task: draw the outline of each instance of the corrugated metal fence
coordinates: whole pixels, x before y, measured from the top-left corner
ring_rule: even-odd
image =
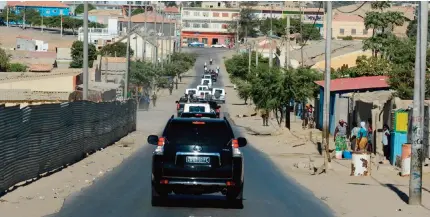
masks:
[[[86,101],[81,101],[58,104],[50,104],[31,106],[22,108],[18,106],[12,107],[0,107],[0,193],[17,183],[34,178],[40,174],[45,173],[82,159],[87,153],[112,144],[136,129],[136,112],[137,106],[135,100],[130,100],[126,102],[109,102],[97,103]]]

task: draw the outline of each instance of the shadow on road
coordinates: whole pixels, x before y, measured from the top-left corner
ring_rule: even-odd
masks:
[[[213,208],[236,209],[243,209],[243,206],[239,207],[234,205],[234,204],[229,203],[225,198],[225,196],[217,195],[202,195],[198,196],[184,195],[169,195],[168,199],[161,204],[160,206],[165,207],[177,207],[200,208]]]

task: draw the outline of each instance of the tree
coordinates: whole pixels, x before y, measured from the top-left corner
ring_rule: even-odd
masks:
[[[9,63],[11,55],[7,54],[5,50],[1,48],[0,49],[0,72],[6,72],[9,65]]]
[[[84,13],[84,4],[79,4],[76,8],[74,12],[75,14],[76,15]],[[97,8],[94,5],[90,4],[88,4],[88,11],[94,10]]]
[[[108,44],[103,47],[100,51],[101,54],[104,55],[112,57],[126,57],[127,44],[122,42],[115,42],[117,43]],[[130,55],[132,56],[134,53],[130,46]]]
[[[15,11],[9,9],[9,15],[7,15],[8,9],[8,8],[9,7],[5,6],[1,14],[0,15],[0,20],[4,21],[5,23],[9,18],[9,22],[15,22],[15,23],[19,21],[21,21],[21,17],[15,13]]]
[[[177,5],[175,1],[165,1],[164,3],[166,7],[177,7]]]
[[[19,63],[10,63],[8,66],[7,71],[10,72],[26,72],[28,67],[26,65]]]
[[[70,68],[82,68],[83,66],[83,42],[81,41],[74,41],[72,45],[71,50],[72,61],[70,64]],[[88,61],[89,67],[92,67],[93,63],[93,62],[97,57],[96,51],[96,47],[92,44],[88,44]]]
[[[410,21],[407,28],[407,36],[412,39],[412,38],[416,38],[417,32],[417,19],[413,19],[415,20]],[[430,41],[430,23],[428,23],[428,34],[427,41]],[[430,19],[430,16],[429,17]]]
[[[274,18],[267,18],[269,19],[262,20],[260,23],[260,31],[264,34],[269,34],[271,27],[273,31],[273,35],[275,35],[279,37],[286,34],[285,29],[286,24],[287,26],[287,18],[280,18],[282,19]],[[306,40],[320,40],[322,36],[321,35],[319,30],[312,24],[302,24],[303,35],[303,39]],[[296,33],[300,33],[300,20],[298,19],[290,19],[290,27],[291,25],[290,32],[291,34]]]
[[[390,37],[391,33],[395,26],[402,26],[407,19],[402,12],[394,11],[384,11],[384,9],[389,8],[390,4],[384,1],[385,2],[372,2],[371,5],[372,9],[380,11],[374,11],[366,12],[366,17],[364,18],[364,22],[366,29],[372,29],[372,37],[368,38],[363,41],[363,50],[372,50],[372,54],[375,58],[379,54],[383,55],[385,46],[384,45],[388,44],[387,41],[391,40]]]
[[[231,32],[238,32],[239,34],[239,38],[241,39],[245,37],[246,36],[250,37],[254,37],[257,36],[257,30],[254,28],[258,26],[259,22],[258,18],[256,16],[250,7],[245,7],[240,11],[239,18],[239,25],[238,27],[237,22],[233,22],[228,26],[228,30]]]
[[[132,11],[132,16],[143,13],[145,13],[145,10],[142,8],[138,8],[133,10]]]
[[[193,1],[189,3],[189,7],[201,7],[202,5],[202,1]]]

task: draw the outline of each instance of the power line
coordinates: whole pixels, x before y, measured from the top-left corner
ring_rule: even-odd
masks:
[[[299,49],[296,50],[298,50],[302,49],[306,44],[308,42],[309,38],[309,36]],[[317,12],[317,17],[319,13],[321,8],[322,8],[323,4],[323,2],[320,2],[320,5]],[[312,25],[312,28],[315,28],[317,19],[315,19]],[[300,36],[303,38],[303,35]],[[302,16],[301,14],[300,16]]]
[[[355,9],[354,10],[345,12],[346,11],[342,11],[336,8],[336,10],[342,13],[353,13],[357,11],[363,7],[366,3],[368,3],[366,0],[365,2],[360,5],[360,6]]]

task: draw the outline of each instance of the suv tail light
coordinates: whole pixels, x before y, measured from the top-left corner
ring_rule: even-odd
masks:
[[[155,151],[154,150],[154,154],[159,155],[163,155],[164,153],[165,138],[164,137],[160,137],[158,141],[158,145]]]
[[[239,147],[238,140],[237,139],[233,139],[232,141],[233,157],[241,157],[242,155],[240,149],[239,151]]]
[[[220,113],[220,109],[216,109],[216,113]]]
[[[180,104],[177,104],[177,110],[181,109],[180,108]]]

